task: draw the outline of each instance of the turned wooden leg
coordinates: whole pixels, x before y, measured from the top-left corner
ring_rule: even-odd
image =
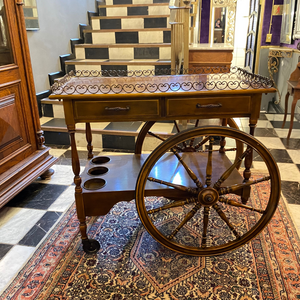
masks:
[[[54,174],[54,170],[52,169],[48,169],[48,170],[44,172],[44,173],[40,175],[41,179],[45,180],[50,179],[53,174]]]
[[[87,145],[88,155],[88,159],[89,159],[93,158],[93,154],[92,137],[91,128],[90,123],[86,123],[86,135]]]
[[[76,207],[78,219],[80,223],[80,230],[82,238],[82,240],[88,240],[87,233],[86,216],[85,216],[83,200],[82,194],[81,181],[82,181],[80,175],[80,166],[78,154],[76,145],[75,136],[75,126],[68,126],[68,130],[70,135],[71,144],[72,160],[72,167],[74,175],[75,191],[75,197]]]
[[[289,130],[287,138],[288,140],[290,137],[293,126],[294,117],[295,109],[298,99],[298,97],[297,99],[295,94],[294,97],[291,108],[291,117]]]
[[[248,145],[247,148],[248,149],[250,148],[251,150],[249,153],[245,158],[244,165],[245,165],[245,169],[243,173],[244,181],[245,182],[249,181],[249,180],[251,176],[251,167],[253,159],[253,151]],[[243,204],[246,204],[248,200],[250,195],[250,190],[249,192],[246,188],[245,190],[243,190],[241,198]],[[250,128],[250,134],[253,135],[254,135],[254,131],[256,126],[256,123],[252,122],[249,124]]]
[[[226,143],[225,137],[221,137],[220,142],[220,147],[219,152],[221,153],[225,153],[225,149]],[[228,119],[224,118],[222,120],[222,126],[226,127],[227,125],[227,120]]]
[[[288,102],[290,94],[288,91],[285,97],[285,109],[284,118],[282,126],[283,129],[286,121],[286,120],[288,109]]]

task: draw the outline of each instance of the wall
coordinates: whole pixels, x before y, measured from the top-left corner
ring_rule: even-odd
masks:
[[[235,29],[234,40],[234,47],[232,64],[233,66],[244,67],[245,59],[245,51],[247,35],[248,24],[249,6],[250,0],[239,0],[237,1],[236,12]]]
[[[201,21],[200,32],[201,30],[200,37],[200,43],[208,43],[209,41],[209,29],[210,23],[209,25],[210,19],[210,0],[202,0],[201,15]]]
[[[264,46],[261,50],[260,55],[260,64],[258,73],[264,76],[269,76],[267,61],[268,63],[268,57],[269,49],[265,47],[286,47],[294,49],[297,49],[297,45],[299,42],[299,40],[292,40],[292,44],[284,44],[280,43],[280,35],[282,16],[273,16],[273,22],[271,31],[272,35],[271,43],[266,43],[266,36],[269,31],[270,20],[273,0],[265,0],[265,13],[263,23],[262,37],[262,41],[261,45]],[[278,73],[274,73],[274,79],[276,83],[281,96],[281,101],[278,105],[280,106],[278,110],[284,111],[284,107],[285,97],[287,89],[287,80],[289,79],[290,75],[295,69],[299,59],[299,51],[296,50],[293,54],[292,58],[280,58],[279,61]],[[269,102],[273,101],[273,99],[279,100],[278,93],[274,94],[263,95],[262,100],[261,111],[269,111]],[[274,5],[278,4],[279,5],[283,4],[283,0],[274,0]],[[290,108],[292,100],[292,98],[290,95],[288,107],[288,112],[290,112]],[[296,113],[299,113],[300,109],[298,106],[296,109]]]
[[[88,24],[87,11],[95,11],[95,0],[52,0],[48,1],[42,0],[37,0],[37,6],[40,29],[36,31],[27,31],[29,45],[34,78],[36,90],[36,94],[49,89],[48,73],[56,72],[61,70],[59,59],[59,55],[67,54],[71,52],[70,47],[70,39],[79,37],[79,23]]]

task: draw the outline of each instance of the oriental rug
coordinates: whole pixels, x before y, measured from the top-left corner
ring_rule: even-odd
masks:
[[[179,254],[167,249],[154,240],[146,231],[139,220],[134,201],[126,203],[118,203],[106,216],[89,218],[89,237],[97,239],[102,246],[98,254],[85,254],[82,249],[75,207],[71,207],[6,290],[0,297],[1,300],[8,299],[92,300],[96,299],[119,300],[138,300],[142,299],[163,300],[207,299],[214,300],[222,300],[237,299],[241,300],[278,299],[295,300],[300,298],[300,244],[298,235],[282,198],[278,208],[268,227],[251,242],[236,250],[219,256],[209,257],[196,257]],[[266,192],[270,189],[268,182],[263,182],[252,189],[251,201],[264,204]],[[165,199],[152,197],[147,205],[154,207]],[[253,220],[253,212],[250,211],[243,222],[248,227]],[[239,207],[235,218],[239,216]]]

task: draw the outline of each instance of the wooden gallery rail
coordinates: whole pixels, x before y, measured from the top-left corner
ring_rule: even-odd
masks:
[[[72,165],[74,174],[76,206],[84,250],[89,253],[97,252],[100,247],[98,241],[87,238],[86,216],[106,215],[117,202],[135,200],[139,216],[146,229],[155,239],[168,248],[185,254],[202,256],[217,255],[234,249],[243,245],[254,237],[267,225],[274,213],[279,200],[280,188],[280,178],[277,166],[269,152],[259,141],[252,137],[259,116],[262,93],[275,92],[271,80],[237,69],[233,72],[224,74],[213,74],[148,76],[104,77],[96,72],[85,72],[67,77],[53,86],[50,98],[63,100],[66,124],[71,138],[72,156]],[[93,157],[92,148],[91,122],[111,122],[142,121],[146,122],[137,139],[136,154]],[[160,120],[203,119],[219,118],[231,122],[232,117],[249,117],[250,135],[231,127],[219,126],[197,127],[197,120],[193,129],[180,132],[162,143],[149,155],[141,153],[142,144],[153,124]],[[80,175],[80,166],[75,140],[76,123],[85,122],[89,157],[85,170]],[[268,174],[260,178],[251,178],[252,153],[265,163]],[[251,189],[260,184],[271,184],[270,192],[261,203],[255,203],[251,197]],[[155,206],[148,196],[160,196],[160,204]],[[241,177],[239,169],[242,162],[245,166]],[[216,140],[220,145],[216,150]],[[149,133],[158,138],[157,134]]]

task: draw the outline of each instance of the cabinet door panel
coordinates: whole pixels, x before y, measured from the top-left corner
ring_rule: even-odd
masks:
[[[19,100],[20,98],[16,89],[17,94],[13,93],[3,96],[3,91],[0,91],[0,129],[1,127],[0,136],[0,159],[5,157],[19,148],[25,145],[28,141],[26,132],[24,126],[24,121],[23,117],[21,113],[22,109],[20,106]]]
[[[14,1],[5,0],[0,2],[0,174],[4,172],[30,155],[36,150],[34,129],[28,91],[26,84],[24,68],[24,58],[21,51],[22,48],[19,37],[11,24],[16,24],[16,14],[12,12]]]

